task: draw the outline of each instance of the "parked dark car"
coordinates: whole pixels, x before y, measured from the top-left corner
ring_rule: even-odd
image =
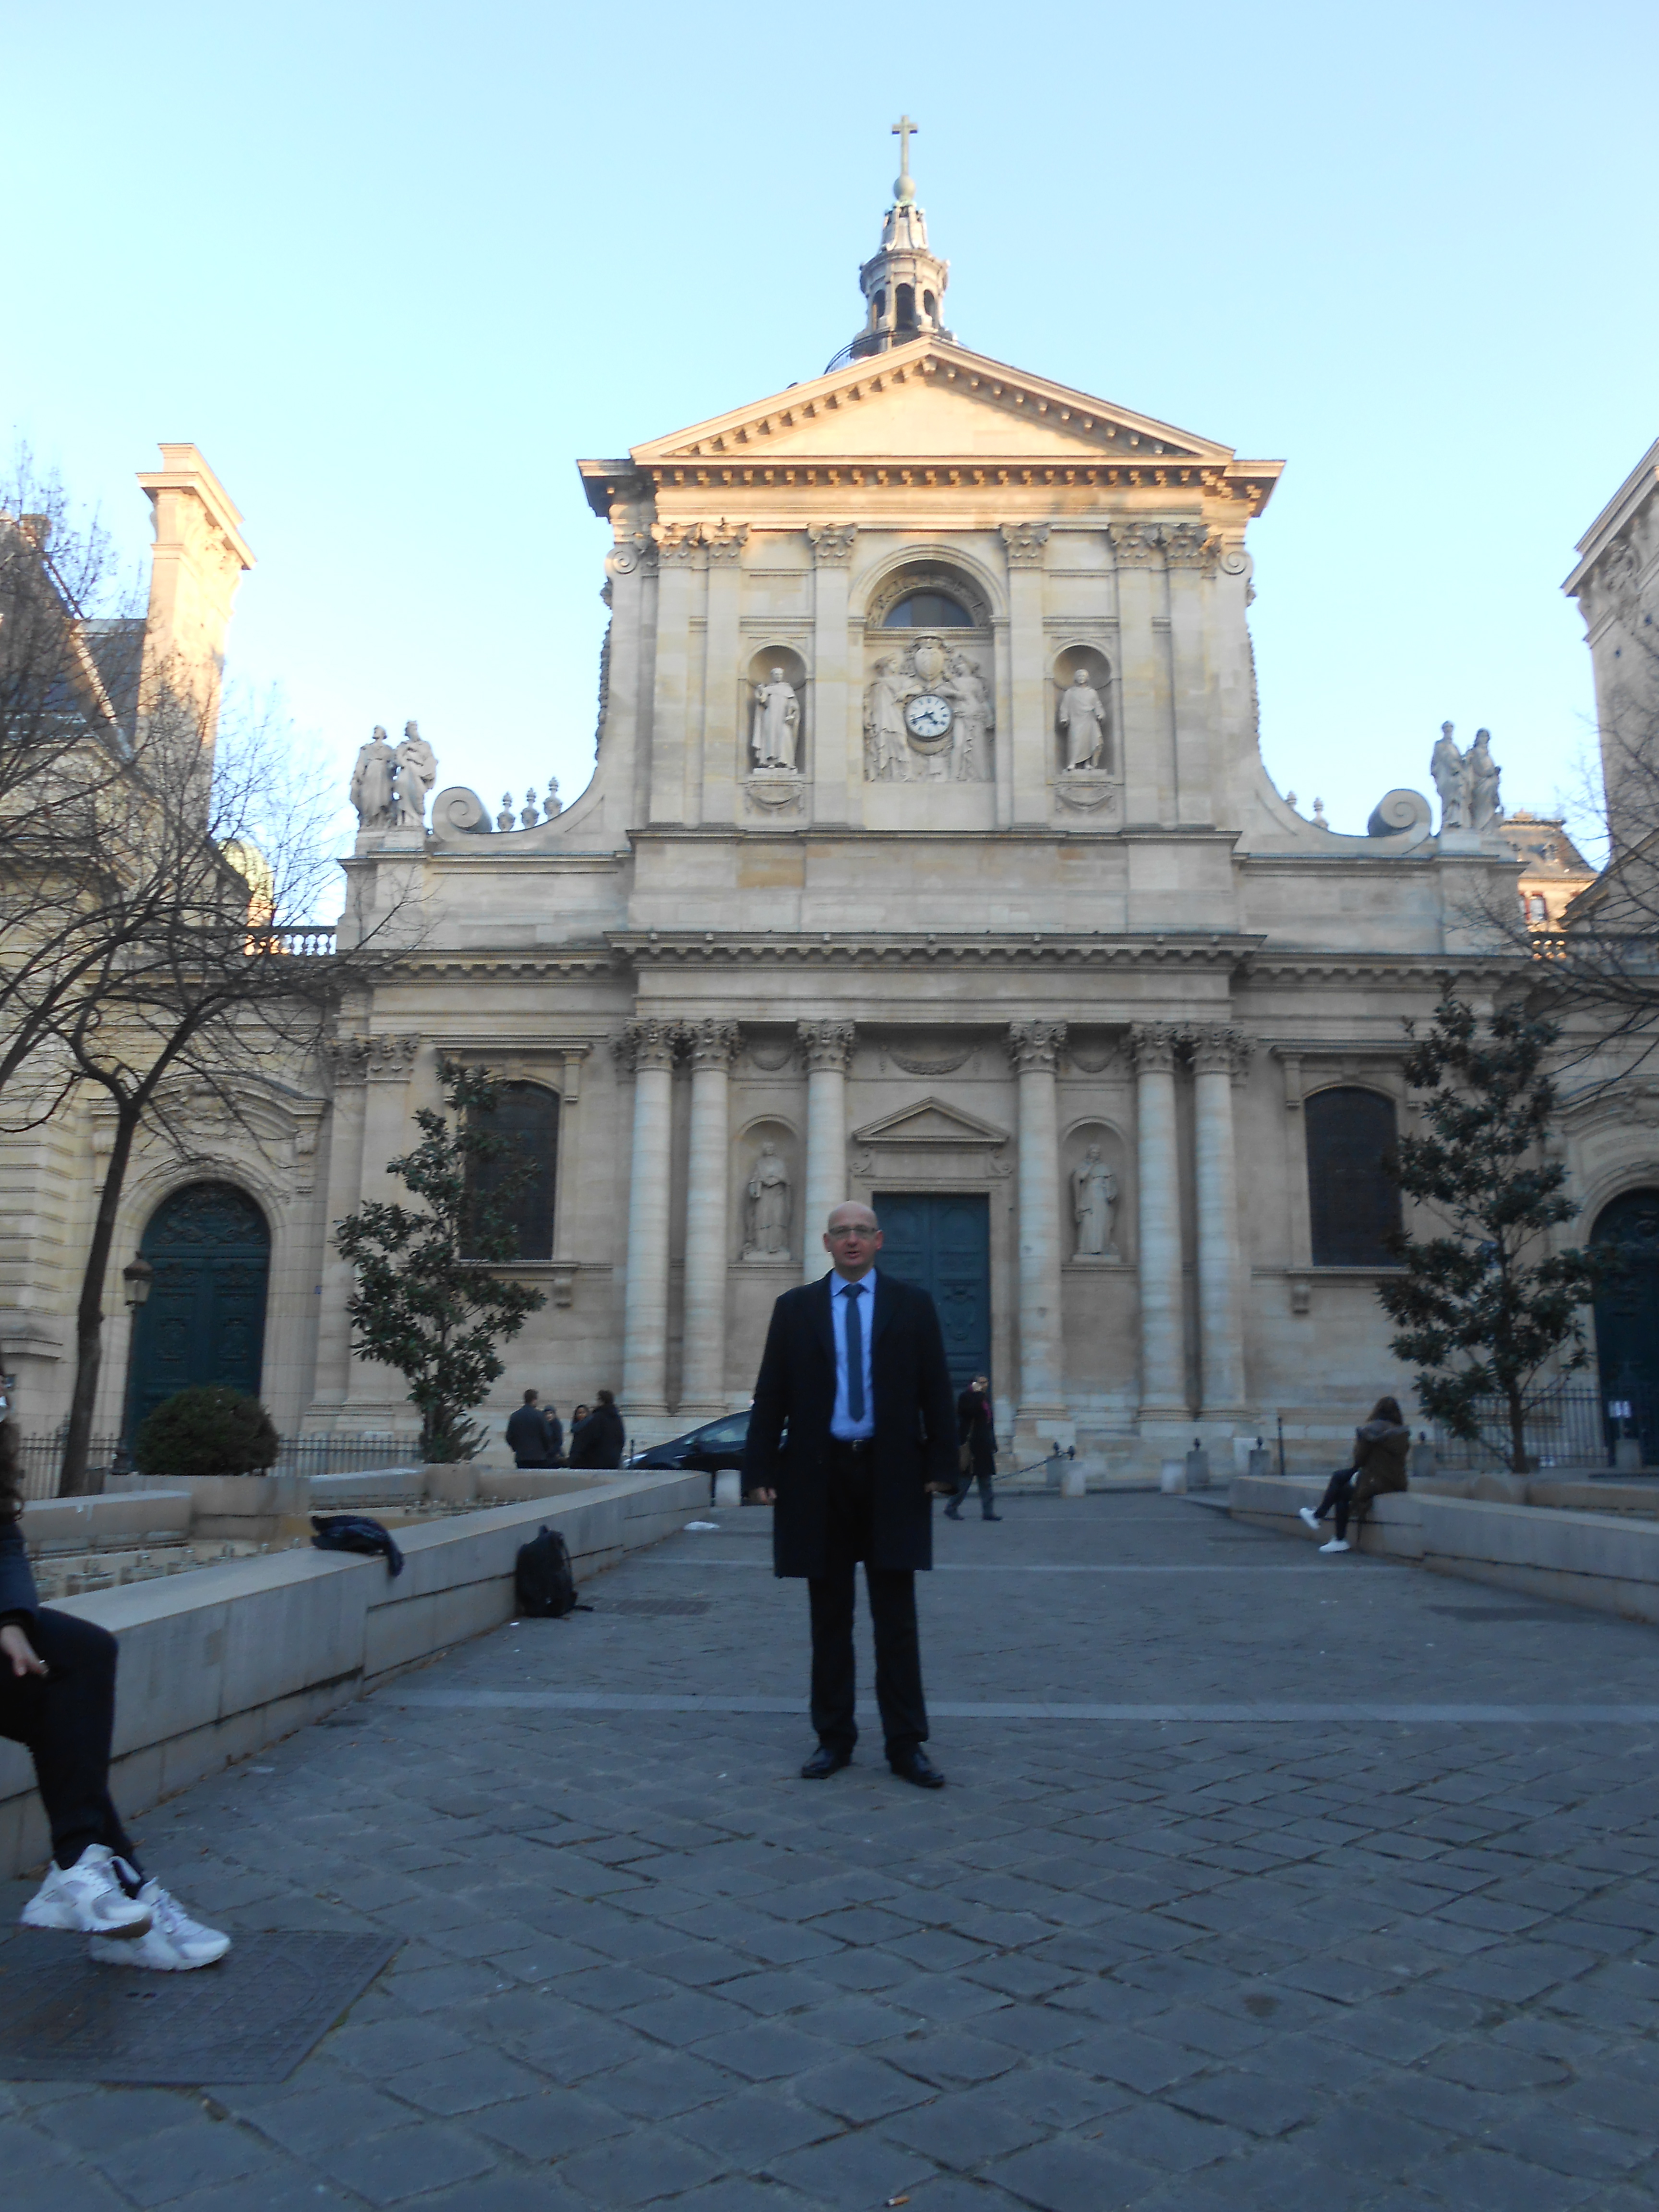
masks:
[[[739,1413],[726,1416],[633,1455],[628,1463],[631,1468],[707,1472],[711,1479],[720,1470],[741,1469],[750,1416],[746,1409]]]

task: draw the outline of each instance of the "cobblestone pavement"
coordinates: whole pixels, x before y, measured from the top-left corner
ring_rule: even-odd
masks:
[[[1659,1726],[1535,1717],[1563,1704],[1655,1705],[1659,1686],[1652,1631],[1375,1561],[1336,1560],[1181,1499],[1013,1499],[1000,1526],[940,1527],[940,1571],[920,1584],[941,1793],[920,1793],[889,1776],[872,1733],[849,1771],[804,1784],[805,1590],[769,1577],[764,1513],[722,1512],[719,1534],[683,1534],[590,1585],[595,1612],[501,1631],[151,1814],[141,1832],[154,1869],[191,1904],[239,1929],[382,1927],[404,1939],[394,1964],[282,2087],[185,2091],[0,2084],[0,2161],[7,2211],[404,2205],[564,2212],[670,2203],[680,2212],[793,2212],[908,2203],[917,2212],[1183,2212],[1442,2207],[1652,2212],[1659,2176]],[[1199,1718],[1084,1718],[1059,1707],[1098,1706],[1201,1709]],[[1329,1708],[1315,1722],[1251,1717],[1252,1700]],[[987,1717],[1006,1704],[1047,1704],[1048,1717]],[[1481,1705],[1477,1722],[1433,1718],[1448,1702]],[[1382,1696],[1401,1718],[1344,1711]]]

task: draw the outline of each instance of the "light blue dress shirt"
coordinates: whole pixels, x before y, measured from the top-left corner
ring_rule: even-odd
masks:
[[[833,1271],[830,1279],[832,1325],[836,1351],[836,1389],[830,1432],[842,1442],[867,1439],[874,1435],[874,1417],[872,1358],[877,1273],[873,1268],[856,1285],[849,1285]],[[848,1411],[848,1364],[846,1328],[848,1290],[859,1297],[862,1351],[864,1412],[862,1419],[854,1423]]]

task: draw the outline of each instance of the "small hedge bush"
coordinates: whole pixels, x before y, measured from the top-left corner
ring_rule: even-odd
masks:
[[[258,1400],[221,1384],[184,1389],[158,1406],[142,1424],[134,1444],[134,1462],[143,1475],[194,1477],[265,1473],[275,1462],[279,1450],[278,1435],[267,1411]]]

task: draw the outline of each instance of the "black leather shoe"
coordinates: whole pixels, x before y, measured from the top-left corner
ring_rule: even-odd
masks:
[[[851,1763],[852,1752],[825,1744],[821,1744],[799,1770],[802,1779],[824,1779]]]
[[[994,1511],[986,1511],[981,1516],[984,1521],[990,1522],[1000,1522],[1003,1516]]]
[[[923,1749],[918,1747],[889,1759],[891,1771],[899,1778],[924,1789],[935,1790],[945,1786],[945,1778],[930,1761]]]
[[[960,1520],[959,1511],[955,1505],[949,1505],[945,1510],[944,1516],[954,1520]]]

